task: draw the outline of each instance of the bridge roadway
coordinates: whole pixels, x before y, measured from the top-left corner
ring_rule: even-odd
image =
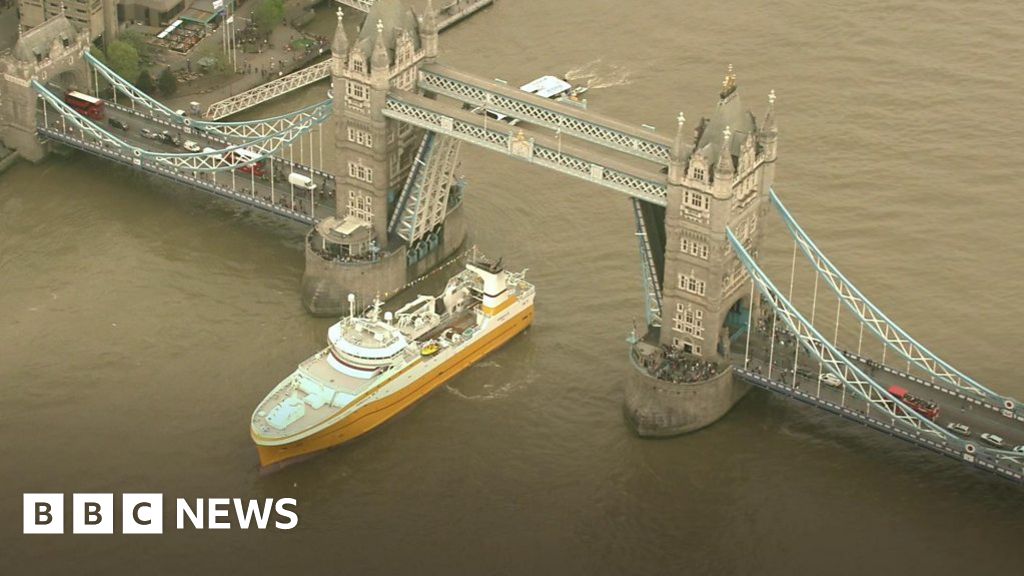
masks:
[[[867,403],[846,390],[818,382],[820,365],[801,348],[799,355],[798,370],[795,381],[793,375],[795,338],[790,337],[783,345],[777,341],[772,355],[765,333],[751,336],[749,364],[743,371],[745,339],[740,336],[731,348],[737,375],[752,384],[816,406],[941,453],[1018,482],[1024,482],[1024,467],[1011,461],[993,458],[981,451],[968,455],[930,434],[919,434],[908,427],[893,424],[892,418],[878,409],[870,410]],[[849,354],[869,376],[885,387],[900,386],[913,395],[938,404],[939,414],[935,422],[944,428],[953,421],[970,427],[970,435],[964,439],[980,448],[990,448],[979,435],[986,432],[1001,436],[1005,442],[1004,451],[1024,444],[1024,423],[1014,418],[1013,414],[971,399],[891,367],[885,366],[853,354]],[[773,365],[769,380],[768,359],[771,354]]]
[[[438,64],[422,67],[417,85],[426,92],[444,96],[474,106],[484,106],[488,109],[569,136],[597,144],[633,156],[652,161],[663,167],[669,161],[672,139],[649,130],[560,101],[541,97],[501,83],[489,80]]]
[[[333,176],[305,165],[279,157],[274,158],[274,182],[267,176],[262,178],[238,171],[228,173],[175,171],[169,167],[152,163],[141,164],[127,153],[98,145],[93,138],[84,138],[70,123],[65,124],[59,115],[50,109],[47,113],[48,126],[42,126],[44,116],[41,110],[36,112],[42,135],[93,154],[100,155],[112,160],[133,165],[144,170],[227,199],[305,224],[312,224],[315,220],[333,215],[335,211]],[[145,109],[132,110],[108,101],[106,105],[106,119],[96,124],[127,143],[147,150],[186,153],[183,148],[143,136],[142,128],[155,133],[166,131],[181,141],[192,140],[203,148],[223,149],[232,144],[199,131],[173,124],[152,115]],[[313,212],[310,211],[310,193],[288,183],[287,176],[292,171],[311,177],[319,188],[312,196]],[[128,125],[128,131],[115,128],[108,119],[116,119]],[[309,159],[308,138],[304,136],[305,154]],[[269,161],[266,171],[270,172]]]
[[[653,204],[667,205],[667,187],[665,175],[656,163],[625,155],[596,143],[556,134],[525,122],[515,125],[464,109],[461,103],[447,99],[433,99],[411,92],[391,91],[385,105],[383,115],[499,152],[607,187]]]

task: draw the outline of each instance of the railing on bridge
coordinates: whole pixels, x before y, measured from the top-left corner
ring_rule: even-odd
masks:
[[[633,198],[632,203],[637,231],[636,230],[641,259],[642,280],[645,294],[645,319],[648,326],[662,326],[662,295],[656,271],[657,269],[645,219],[641,200]]]
[[[244,192],[219,184],[214,180],[201,177],[153,163],[143,162],[139,158],[120,149],[104,146],[48,126],[39,126],[38,133],[47,138],[112,161],[134,167],[172,180],[190,187],[209,192],[226,199],[294,221],[309,225],[315,221],[314,217],[307,213],[287,206],[283,206],[256,195],[255,187]]]
[[[219,120],[272,99],[327,78],[330,74],[330,60],[325,60],[261,85],[234,96],[221,100],[209,106],[203,116],[209,120]]]
[[[821,251],[790,214],[774,191],[770,191],[770,197],[791,236],[819,275],[847,308],[855,314],[862,327],[866,327],[890,349],[895,350],[902,358],[955,389],[958,393],[965,393],[985,400],[1001,409],[1014,411],[1018,415],[1024,417],[1024,408],[1013,399],[993,391],[977,382],[940,358],[918,342],[908,333],[890,319],[858,290]]]
[[[146,150],[125,141],[81,115],[39,82],[32,80],[32,86],[43,100],[43,120],[46,125],[47,105],[51,107],[66,121],[70,121],[85,134],[107,145],[127,152],[140,160],[162,164],[173,170],[195,171],[199,172],[233,170],[251,164],[255,159],[270,157],[285,145],[293,141],[327,119],[330,108],[317,108],[306,112],[302,123],[297,122],[284,131],[220,149],[207,152],[173,153]],[[252,155],[239,154],[239,149],[244,149]]]
[[[670,139],[618,121],[534,95],[440,65],[432,65],[421,68],[417,85],[423,90],[445,96],[501,114],[519,119],[631,155],[663,165],[668,163],[671,147]]]
[[[735,342],[731,354],[735,373],[750,383],[801,401],[1017,482],[1024,480],[1024,417],[960,386],[936,377],[929,363],[907,363],[926,371],[926,380],[890,367],[880,363],[839,347],[840,309],[855,290],[851,286],[834,291],[837,297],[834,330],[831,340],[815,326],[815,314],[818,303],[818,279],[830,274],[838,279],[838,273],[786,211],[783,216],[795,237],[789,294],[785,295],[771,280],[731,230],[727,229],[728,242],[751,278],[751,301],[756,290],[761,294],[765,315],[756,327],[752,314],[748,319],[743,342]],[[960,403],[964,418],[973,418],[995,430],[1008,429],[1022,445],[1014,449],[976,443],[964,430],[944,427],[937,422],[941,412],[939,404],[896,389],[900,387],[938,390],[949,396],[946,405]],[[792,302],[798,245],[815,255],[809,258],[814,266],[815,284],[809,320]],[[862,326],[872,321],[872,316],[857,314],[854,319]],[[883,330],[873,333],[887,346],[892,346]],[[987,409],[966,414],[968,403]],[[838,387],[834,400],[823,392]],[[855,292],[862,307],[867,301],[860,292]],[[880,310],[871,306],[877,318],[884,318]],[[879,378],[898,383],[886,387]],[[808,371],[808,363],[816,367],[818,374]],[[773,191],[773,202],[784,211]],[[857,348],[864,342],[862,329]],[[796,344],[791,351],[786,351],[791,342]],[[801,364],[800,352],[807,354]],[[800,386],[810,382],[810,389]],[[955,411],[945,417],[956,417]],[[766,333],[770,341],[762,341]]]
[[[311,122],[318,124],[324,121],[331,113],[332,101],[328,99],[279,116],[248,121],[230,122],[221,122],[198,120],[176,113],[160,102],[138,89],[90,54],[86,53],[85,60],[93,68],[98,89],[98,79],[101,75],[114,89],[115,104],[117,93],[122,93],[130,99],[132,107],[139,106],[150,111],[154,118],[162,118],[185,129],[193,129],[216,134],[229,140],[242,143],[289,133],[296,128],[301,128]]]
[[[394,92],[386,101],[384,115],[423,128],[437,132],[601,185],[653,204],[667,205],[667,185],[662,174],[632,166],[600,154],[552,141],[549,137],[524,128],[513,128],[503,123],[487,120],[487,116],[479,116],[416,94]],[[499,126],[501,131],[487,125]]]

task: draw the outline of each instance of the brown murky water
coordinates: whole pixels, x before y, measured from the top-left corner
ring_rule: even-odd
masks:
[[[247,432],[249,413],[270,387],[322,344],[329,321],[306,316],[299,303],[302,229],[82,156],[14,167],[0,179],[0,573],[452,573],[479,574],[1020,573],[1024,502],[1020,488],[757,390],[720,423],[693,435],[662,441],[638,440],[622,421],[621,387],[629,372],[624,339],[643,302],[628,199],[485,151],[463,148],[463,168],[473,186],[466,199],[479,246],[517,266],[529,266],[538,290],[537,321],[532,329],[378,432],[310,461],[261,478]],[[825,2],[648,2],[500,0],[495,7],[442,35],[443,60],[455,66],[518,83],[548,72],[592,73],[603,87],[589,93],[592,107],[629,121],[671,130],[676,113],[710,114],[726,64],[735,64],[743,97],[761,115],[769,88],[777,90],[781,140],[776,189],[823,248],[891,316],[957,366],[1001,391],[1024,398],[1018,350],[1024,347],[1022,323],[1024,135],[1024,12],[1017,1]],[[170,531],[161,537],[20,536],[21,492],[162,492],[168,497],[296,497],[301,526],[295,531]],[[768,262],[785,275],[790,249],[773,221]],[[323,85],[267,107],[274,112],[323,97]]]

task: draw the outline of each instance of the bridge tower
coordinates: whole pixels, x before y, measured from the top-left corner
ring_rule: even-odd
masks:
[[[84,92],[90,92],[89,74],[83,56],[90,46],[89,31],[78,29],[62,14],[50,19],[20,36],[12,50],[0,56],[0,138],[7,147],[16,150],[22,157],[34,162],[41,160],[47,153],[46,145],[36,136],[36,124],[42,119],[38,111],[38,96],[29,83],[32,79],[56,87],[58,92],[74,89]]]
[[[625,413],[640,435],[657,436],[679,434],[706,426],[724,415],[748,390],[748,385],[732,379],[730,344],[745,335],[752,308],[749,275],[730,247],[725,228],[733,229],[750,252],[756,254],[763,235],[763,222],[769,206],[768,192],[774,177],[777,135],[774,114],[774,93],[770,95],[768,111],[760,127],[753,114],[743,106],[730,65],[713,116],[701,120],[688,143],[682,114],[671,154],[668,177],[668,203],[664,209],[649,205],[640,212],[655,241],[664,246],[657,276],[662,288],[661,326],[648,326],[645,334],[636,336],[631,352],[636,370],[626,387]]]
[[[400,205],[414,162],[427,163],[437,161],[453,167],[452,155],[435,158],[423,153],[427,140],[422,129],[383,116],[389,91],[416,91],[419,66],[436,60],[438,49],[438,20],[430,2],[421,18],[399,0],[379,0],[371,7],[357,36],[350,40],[343,24],[343,13],[338,9],[338,23],[332,47],[331,73],[333,82],[334,116],[334,160],[336,215],[318,222],[307,238],[303,294],[304,306],[315,315],[339,315],[347,305],[347,295],[354,292],[361,301],[398,292],[409,282],[441,262],[461,246],[466,235],[460,204],[442,214],[429,249],[410,254],[410,240],[396,234],[393,219],[400,217]],[[439,178],[450,177],[450,170],[441,170]]]

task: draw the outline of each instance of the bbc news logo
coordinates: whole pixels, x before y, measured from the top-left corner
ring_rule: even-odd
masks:
[[[281,530],[289,530],[298,526],[297,501],[293,498],[250,500],[235,498],[198,498],[193,500],[178,498],[174,502],[176,530],[195,529],[266,529],[271,526]],[[114,534],[116,513],[113,493],[73,493],[70,511],[72,534]],[[158,493],[124,493],[120,500],[120,534],[162,534],[164,529],[164,496]],[[65,530],[65,495],[61,493],[25,493],[23,497],[23,534],[63,534]]]

